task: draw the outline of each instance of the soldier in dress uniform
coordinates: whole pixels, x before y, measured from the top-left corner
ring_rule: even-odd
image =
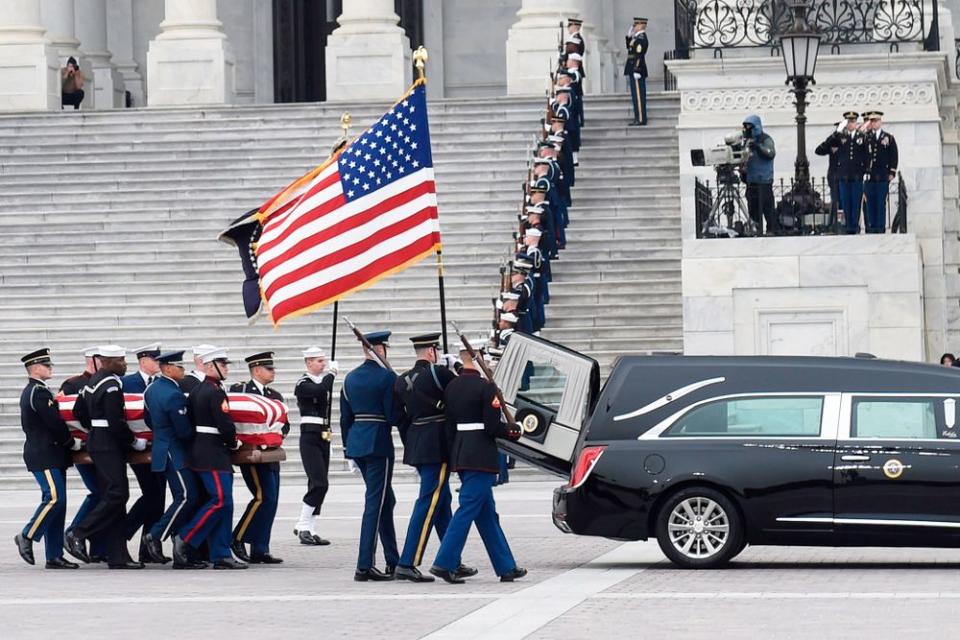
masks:
[[[828,167],[827,180],[830,191],[831,209],[831,227],[837,219],[837,212],[840,207],[839,181],[841,158],[841,147],[839,136],[845,128],[846,120],[834,124],[836,130],[829,135],[815,150],[815,155],[826,156],[828,161]]]
[[[150,463],[130,463],[130,467],[133,471],[141,490],[141,495],[132,506],[127,514],[126,531],[127,540],[131,540],[140,529],[141,539],[139,550],[139,561],[145,563],[159,562],[164,563],[170,560],[163,555],[164,561],[154,559],[147,550],[146,537],[150,530],[163,514],[166,488],[166,479],[163,474],[152,471]],[[135,354],[138,360],[138,370],[121,378],[123,393],[142,394],[159,374],[160,368],[157,358],[161,355],[159,342],[135,349]],[[146,415],[149,427],[149,414]]]
[[[87,491],[88,492],[66,530],[71,531],[90,511],[100,499],[100,489],[93,463],[78,463],[74,465]],[[79,395],[91,377],[96,371],[94,360],[97,347],[87,347],[83,352],[85,363],[85,369],[79,374],[68,378],[61,384],[58,394],[58,398],[66,395]],[[105,551],[103,541],[99,539],[91,540],[90,556],[91,562],[102,562],[105,558]],[[89,432],[89,425],[80,425]]]
[[[858,128],[857,121],[859,115],[854,111],[848,111],[844,114],[844,120],[833,135],[833,144],[839,143],[837,176],[840,201],[840,209],[844,211],[846,232],[850,234],[859,234],[864,185],[864,175],[866,171],[868,149],[865,128]]]
[[[180,381],[180,387],[184,394],[189,395],[199,384],[205,380],[204,366],[202,360],[202,355],[215,349],[214,345],[204,344],[193,346],[192,351],[194,366],[195,368]]]
[[[867,136],[868,162],[864,188],[866,199],[866,233],[884,233],[886,226],[886,208],[890,182],[897,177],[899,159],[897,144],[893,135],[883,129],[883,111],[870,111],[864,117],[870,122]]]
[[[634,120],[629,124],[633,126],[647,125],[647,91],[646,80],[648,76],[648,70],[645,57],[649,47],[649,42],[646,32],[648,19],[640,17],[635,17],[631,36],[627,34],[626,41],[628,53],[627,62],[624,73],[630,86],[634,112]]]
[[[233,509],[233,471],[230,453],[239,449],[240,443],[236,437],[236,427],[229,413],[229,404],[222,384],[229,374],[229,358],[225,349],[214,348],[201,355],[206,379],[188,397],[188,413],[195,430],[195,436],[190,445],[187,455],[187,464],[199,477],[210,499],[197,510],[192,519],[182,527],[181,534],[175,535],[173,552],[175,564],[186,565],[192,564],[191,555],[206,542],[209,547],[209,559],[217,570],[246,569],[248,565],[231,557],[231,532]]]
[[[283,560],[270,554],[269,545],[279,500],[280,466],[279,461],[261,464],[240,464],[241,474],[252,497],[234,530],[231,548],[237,557],[254,564],[280,564]],[[229,388],[231,392],[259,395],[283,402],[283,395],[268,386],[275,380],[274,353],[268,351],[251,355],[245,358],[251,377],[246,383],[236,383]],[[283,424],[282,431],[284,438],[289,432],[290,424]],[[246,552],[245,543],[251,544],[250,554]]]
[[[145,536],[146,551],[154,562],[164,563],[170,560],[163,553],[161,542],[171,535],[180,533],[182,527],[194,514],[200,503],[200,482],[195,473],[186,466],[186,455],[194,436],[194,430],[188,415],[187,398],[180,388],[179,383],[184,378],[183,351],[163,353],[155,358],[159,364],[160,372],[146,390],[144,397],[145,408],[151,418],[151,428],[153,432],[151,470],[155,473],[164,475],[170,488],[172,499],[170,505]],[[174,569],[200,569],[208,566],[203,562],[192,562],[181,564],[175,561]]]
[[[443,395],[445,388],[457,376],[446,366],[439,366],[439,332],[411,337],[417,358],[414,367],[399,376],[395,384],[395,393],[403,409],[403,415],[399,427],[404,446],[404,464],[416,467],[420,481],[419,493],[414,505],[396,575],[396,579],[417,582],[432,582],[433,578],[422,574],[418,568],[433,528],[442,540],[452,515],[449,481],[448,456],[449,444],[446,440],[444,431]],[[469,573],[468,569],[460,567],[460,572]]]
[[[399,561],[393,515],[396,501],[392,487],[392,475],[394,463],[394,447],[391,433],[393,426],[399,423],[400,413],[394,395],[394,387],[398,376],[390,369],[385,367],[365,349],[365,361],[345,377],[340,398],[340,423],[346,458],[358,467],[366,487],[357,565],[354,577],[355,581],[386,581],[394,579],[395,568]],[[379,331],[363,336],[385,361],[391,331]],[[378,535],[383,548],[386,564],[385,571],[378,570],[374,565]]]
[[[527,575],[526,570],[518,567],[499,522],[493,495],[493,489],[499,469],[497,438],[520,438],[519,428],[510,429],[501,421],[501,407],[495,384],[483,379],[467,350],[460,351],[463,368],[459,377],[447,386],[444,397],[448,434],[452,444],[450,459],[451,469],[460,473],[459,507],[453,516],[430,572],[450,583],[463,583],[463,579],[456,571],[461,563],[461,554],[472,525],[476,525],[496,573],[502,582],[509,582]]]
[[[565,40],[565,53],[568,60],[572,54],[578,56],[581,62],[585,53],[585,44],[581,33],[582,25],[582,20],[573,18],[568,18],[567,33]],[[576,100],[576,104],[574,108],[574,117],[579,128],[584,125],[582,82],[577,87]],[[583,72],[581,63],[581,78],[587,75]]]
[[[303,499],[301,514],[294,533],[304,545],[323,546],[331,543],[327,540],[316,534],[316,519],[319,515],[329,486],[328,476],[332,433],[329,417],[335,376],[338,372],[337,361],[328,362],[324,350],[314,346],[302,351],[307,372],[296,382],[294,392],[301,417],[301,432],[299,442],[301,459],[308,481],[308,487]]]
[[[129,450],[144,451],[148,442],[133,433],[126,421],[124,399],[120,377],[126,372],[125,349],[115,345],[107,345],[97,349],[96,363],[97,371],[89,380],[75,406],[74,413],[82,412],[91,427],[87,447],[94,465],[101,488],[101,500],[90,512],[65,538],[68,551],[74,556],[86,562],[90,562],[86,540],[101,534],[105,540],[108,566],[112,569],[143,569],[144,563],[132,561],[127,550],[125,533],[126,505],[129,495],[126,467],[126,455]]]
[[[20,556],[29,564],[34,565],[33,542],[41,538],[45,541],[46,569],[75,569],[80,566],[63,558],[64,528],[67,498],[66,489],[66,470],[71,464],[71,451],[79,450],[81,442],[70,434],[69,428],[60,416],[58,404],[46,383],[52,376],[53,364],[49,349],[43,347],[21,358],[28,376],[28,382],[20,396],[20,409],[21,425],[26,437],[23,456],[27,469],[33,474],[41,489],[42,500],[33,516],[20,533],[14,537]]]

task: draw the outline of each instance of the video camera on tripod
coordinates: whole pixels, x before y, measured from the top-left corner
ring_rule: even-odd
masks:
[[[712,166],[716,172],[717,182],[717,195],[701,230],[701,237],[720,237],[755,236],[757,232],[756,225],[750,218],[738,187],[750,156],[750,148],[741,130],[725,135],[722,142],[709,149],[691,149],[691,165],[698,167]],[[725,219],[725,225],[721,221],[721,214]]]

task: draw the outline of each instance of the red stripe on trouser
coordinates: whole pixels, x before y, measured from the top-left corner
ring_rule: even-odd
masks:
[[[330,299],[361,286],[373,278],[399,267],[426,251],[440,241],[437,233],[431,233],[412,244],[375,261],[360,270],[272,306],[271,310],[276,321],[288,315],[318,302]]]
[[[223,492],[218,472],[214,471],[213,473],[213,477],[217,492],[217,496],[218,502],[214,505],[212,505],[188,534],[183,538],[185,542],[189,542],[196,533],[204,524],[214,512],[222,508],[224,504]]]
[[[285,286],[301,280],[309,276],[358,256],[386,241],[412,229],[432,219],[436,219],[437,211],[436,207],[429,206],[407,217],[379,230],[352,244],[333,251],[294,270],[279,276],[264,289],[264,293],[268,299]],[[297,257],[291,253],[290,258]],[[265,277],[261,270],[261,278]]]

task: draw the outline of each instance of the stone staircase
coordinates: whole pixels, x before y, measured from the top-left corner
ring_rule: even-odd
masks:
[[[275,332],[266,320],[249,327],[241,309],[239,261],[234,248],[215,242],[216,235],[231,219],[258,205],[291,180],[322,161],[339,133],[339,116],[345,108],[353,114],[356,134],[381,114],[387,105],[310,105],[184,108],[0,116],[0,489],[34,486],[22,463],[17,400],[24,381],[19,356],[35,347],[50,346],[56,357],[54,386],[82,368],[81,348],[108,341],[132,347],[158,340],[169,350],[208,341],[229,348],[235,360],[254,350],[274,349],[278,357],[276,389],[292,400],[292,386],[302,367],[298,350],[314,342],[330,350],[331,310],[290,321]],[[629,101],[622,97],[590,97],[566,250],[555,265],[546,337],[595,356],[606,370],[618,354],[681,348],[680,238],[677,142],[674,130],[679,105],[675,95],[651,95],[651,127],[628,128]],[[509,251],[528,154],[542,109],[542,100],[500,99],[490,104],[453,100],[431,102],[430,118],[444,249],[448,316],[473,334],[488,332],[500,261]],[[401,370],[412,363],[407,337],[439,327],[435,262],[430,259],[343,301],[339,308],[363,330],[393,329],[391,361]],[[341,320],[337,350],[342,376],[360,361],[355,340]],[[288,443],[284,476],[302,481],[295,425]],[[347,478],[337,433],[331,475]],[[234,369],[232,382],[245,375],[242,364]]]

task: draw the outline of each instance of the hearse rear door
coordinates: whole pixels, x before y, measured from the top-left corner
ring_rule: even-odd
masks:
[[[500,449],[511,455],[544,469],[563,476],[569,475],[580,439],[581,429],[592,411],[599,391],[600,377],[598,364],[594,359],[551,342],[524,334],[513,334],[498,365],[494,375],[507,403],[523,432],[519,441],[498,440]]]

